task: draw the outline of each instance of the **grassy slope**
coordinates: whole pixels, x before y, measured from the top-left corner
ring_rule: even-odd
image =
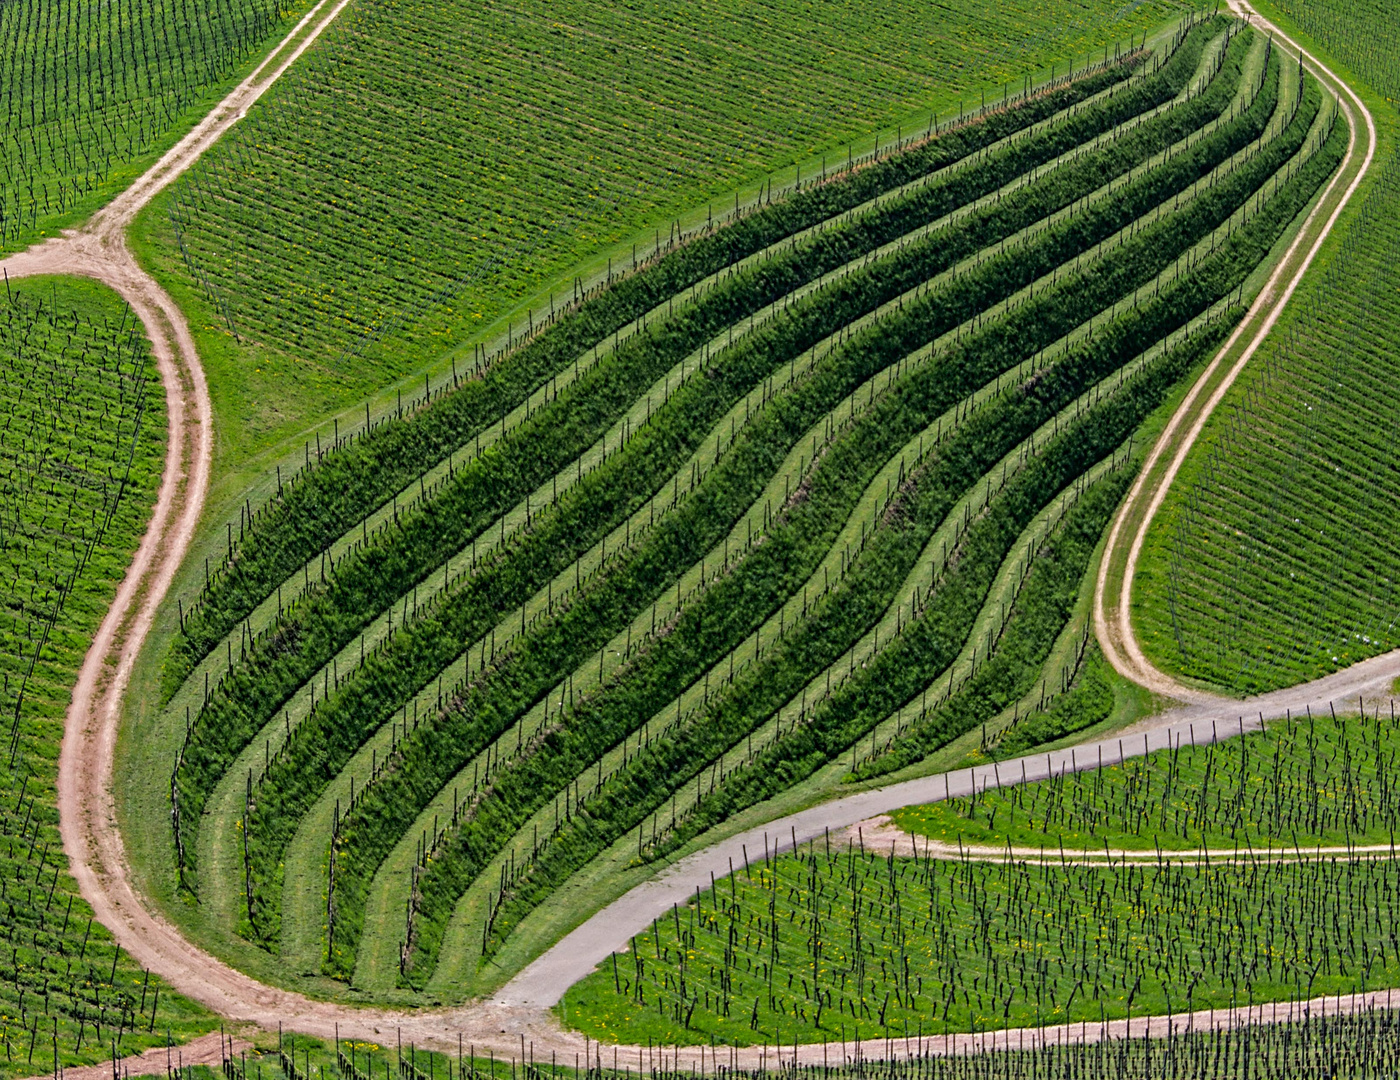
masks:
[[[1028,4],[983,27],[981,8],[941,12],[939,19],[914,24],[926,47],[909,49],[910,20],[928,19],[889,0],[859,61],[844,50],[851,26],[873,18],[865,8],[827,9],[806,35],[757,46],[747,23],[729,21],[726,4],[714,0],[682,34],[693,50],[672,57],[629,57],[635,89],[618,101],[604,92],[569,103],[569,114],[544,111],[531,127],[517,128],[512,109],[550,103],[571,78],[591,87],[636,39],[672,44],[680,31],[661,10],[644,9],[606,26],[591,27],[583,10],[569,36],[579,50],[562,69],[547,65],[514,71],[507,86],[473,90],[455,110],[432,118],[444,130],[470,119],[504,162],[499,173],[472,177],[469,210],[494,215],[503,203],[535,225],[566,206],[573,228],[514,263],[504,239],[498,251],[457,224],[422,220],[422,236],[460,260],[463,246],[506,261],[460,298],[457,323],[407,334],[394,348],[336,367],[338,338],[299,346],[292,336],[331,333],[318,325],[354,315],[355,293],[341,289],[346,312],[311,307],[300,289],[282,300],[302,320],[274,334],[257,323],[242,324],[243,346],[231,339],[221,315],[197,286],[176,291],[199,332],[220,419],[220,473],[268,450],[290,451],[307,428],[340,411],[347,424],[361,415],[364,396],[387,400],[388,383],[419,388],[424,366],[436,373],[447,367],[447,353],[503,335],[507,322],[595,274],[677,218],[689,227],[705,221],[712,201],[718,210],[755,199],[759,187],[789,184],[799,167],[810,178],[822,161],[870,150],[874,127],[882,144],[925,127],[932,107],[945,119],[985,88],[993,98],[1006,80],[1055,63],[1063,76],[1066,58],[1083,57],[1160,24],[1180,3],[1154,0],[1121,19],[1106,1],[1065,20],[1046,20]],[[267,130],[280,126],[311,167],[336,177],[370,146],[365,117],[403,104],[392,87],[364,103],[352,96],[312,118],[278,89],[256,109],[260,141],[280,141]],[[599,193],[579,205],[566,176],[556,190],[535,190],[558,153],[588,155],[587,142],[574,143],[581,128],[595,138],[625,118],[635,129],[627,145],[661,142],[665,150],[628,166],[628,175],[599,176]],[[193,285],[172,241],[170,194],[151,205],[135,231],[136,247],[164,282]],[[273,249],[260,257],[266,272],[245,265],[233,291],[277,294],[289,284],[269,277],[285,258],[299,282],[329,273],[314,247],[297,257]],[[500,41],[526,36],[512,48],[545,49],[552,32],[521,12],[527,31],[497,25],[496,16],[477,10],[444,14],[473,39]],[[403,213],[429,217],[462,195],[457,185],[415,173],[397,178]],[[255,205],[211,218],[209,244],[264,242],[260,186],[247,181]],[[415,287],[437,275],[424,253],[396,247],[400,240],[369,237],[363,249]],[[477,152],[429,142],[430,149],[475,170]],[[337,60],[342,43],[330,39],[312,49],[312,59]],[[731,132],[735,143],[716,161],[699,155]],[[351,192],[344,210],[363,213],[370,194]],[[698,109],[719,79],[728,82],[710,110]],[[763,64],[773,65],[769,87],[756,89]],[[844,56],[844,65],[818,64],[833,50]],[[193,250],[202,232],[198,221],[186,234]],[[514,204],[521,184],[530,185],[530,200]],[[373,130],[373,149],[383,154],[382,130]],[[225,163],[216,150],[208,165],[216,171]],[[640,115],[621,117],[618,108],[637,108]],[[404,149],[418,145],[405,131]],[[216,348],[211,336],[229,337]]]
[[[479,970],[467,963],[444,963],[429,988],[441,994],[462,983],[479,995],[501,986],[508,972],[517,969],[608,902],[652,876],[652,866],[629,866],[635,855],[635,842],[629,838],[621,841],[526,919],[497,957],[497,967]],[[779,796],[743,812],[668,856],[668,861],[681,859],[697,850],[768,821],[850,793],[951,770],[986,760],[979,750],[981,732],[973,730],[901,772],[862,783],[848,783],[849,761],[836,762]],[[1102,548],[1090,562],[1075,612],[1046,664],[1047,671],[1069,662],[1089,615],[1093,580]],[[1137,687],[1115,679],[1115,709],[1107,721],[1092,733],[1125,727],[1153,711],[1155,703]],[[1150,436],[1163,427],[1191,382],[1189,375],[1173,395],[1140,429],[1142,446],[1150,445]],[[477,911],[485,904],[486,883],[468,894],[459,909],[458,922],[474,926],[481,922]],[[988,725],[990,732],[1010,723],[1012,710],[1008,710]],[[1017,704],[1023,714],[1039,696],[1038,690]]]
[[[583,909],[578,906],[580,888],[586,893],[596,886],[611,887],[609,876],[619,873],[619,859],[625,864],[627,855],[625,843],[615,848],[596,867],[590,867],[575,877],[564,890],[569,896],[569,905],[576,912]],[[431,985],[444,993],[451,993],[461,985],[461,980],[473,979],[469,964],[458,963],[459,958],[453,960],[448,971],[434,976]],[[484,878],[468,895],[458,917],[458,924],[470,923],[476,916],[473,912],[479,911],[479,902],[485,898],[486,886]],[[786,795],[764,806],[759,813],[764,816],[771,816],[779,805],[786,806]],[[517,963],[516,941],[506,945],[506,952],[511,956],[510,965],[501,965],[506,969]],[[755,733],[755,741],[761,743],[771,734],[771,724]],[[500,972],[484,968],[478,976],[484,979],[495,979]],[[547,813],[541,825],[541,836],[548,828],[550,824]],[[529,926],[535,916],[530,916],[525,925]],[[838,666],[844,671],[844,660]],[[796,712],[796,699],[791,710]],[[528,849],[528,828],[525,834]],[[889,634],[887,630],[884,640],[888,640]],[[478,891],[483,895],[478,897],[474,896]],[[742,757],[742,747],[737,751]],[[745,815],[751,824],[753,820]],[[785,722],[792,723],[789,717]],[[635,838],[632,842],[635,851]],[[548,906],[553,907],[552,900]],[[609,768],[613,764],[610,759]],[[534,931],[529,931],[531,937]],[[891,615],[890,622],[894,621]]]
[[[1150,529],[1140,560],[1134,596],[1134,623],[1146,654],[1166,672],[1238,694],[1309,680],[1400,644],[1395,627],[1400,560],[1378,508],[1393,505],[1399,491],[1393,443],[1382,433],[1389,421],[1382,388],[1394,382],[1395,298],[1400,276],[1393,258],[1393,222],[1400,208],[1393,175],[1400,164],[1400,122],[1393,100],[1400,95],[1400,63],[1385,43],[1395,31],[1374,5],[1324,4],[1312,9],[1311,21],[1298,25],[1294,3],[1262,3],[1260,9],[1297,37],[1359,92],[1375,117],[1380,142],[1372,168],[1268,342],[1210,419]],[[1349,406],[1348,394],[1356,392],[1385,419]],[[1187,503],[1202,507],[1184,526]],[[1369,85],[1363,75],[1388,85]]]
[[[590,1028],[596,1034],[602,1034],[607,1038],[617,1027],[617,1023],[621,1018],[618,1014],[616,1009],[612,1008],[609,1014],[613,1021],[607,1025],[608,1029],[606,1034],[596,1026],[601,1020],[601,1014],[598,1010],[603,1006],[597,1000],[595,1003],[578,1016],[588,1015]],[[950,755],[942,761],[936,764],[932,760],[924,765],[931,771],[939,765],[947,767],[955,762],[961,762],[971,759],[975,759],[979,756],[975,753],[976,737],[965,737],[962,741],[962,747],[961,754],[957,756]],[[649,1034],[656,1035],[660,1032],[654,1029],[651,1023],[641,1018],[637,1018],[642,1027],[630,1024],[627,1031],[617,1030],[617,1036],[626,1038],[645,1037]],[[1115,708],[1115,714],[1094,729],[1095,732],[1119,726],[1122,722],[1121,704]],[[606,983],[611,983],[610,970],[595,978],[588,993],[592,996],[598,997],[601,986]],[[1262,282],[1263,271],[1256,273],[1247,287],[1246,292],[1257,289]],[[769,812],[757,817],[751,817],[746,823],[751,825],[771,817],[774,807],[767,807]],[[1279,240],[1278,251],[1287,244],[1290,237],[1286,236]],[[577,893],[569,897],[569,903],[578,903],[579,897]],[[1158,414],[1164,419],[1169,413],[1169,407]],[[1189,381],[1183,383],[1179,392],[1184,393],[1185,387],[1189,385]],[[806,1023],[800,1023],[792,1025],[805,1030]],[[1011,718],[1007,716],[1002,718],[1000,722],[1005,722]],[[1144,1008],[1151,1008],[1151,1004],[1144,1004]],[[785,1023],[784,1030],[791,1030]],[[595,887],[602,883],[594,881]],[[1084,599],[1087,600],[1087,586]],[[597,875],[591,875],[592,879]],[[653,1016],[653,1020],[659,1019]],[[772,1034],[771,1030],[768,1034]]]
[[[592,908],[594,894],[619,895],[646,875],[638,870],[615,881],[609,875],[618,873],[627,860],[626,844],[622,843],[585,873],[576,876],[562,898],[551,901],[523,924],[518,939],[503,955],[539,948],[539,942],[548,940],[551,924],[574,925],[581,920],[574,912]],[[850,767],[847,763],[832,765],[813,778],[772,801],[744,812],[707,836],[706,842],[828,798],[833,792],[854,790],[840,783]],[[979,749],[981,732],[970,732],[918,764],[869,786],[931,774],[986,759]],[[1125,726],[1158,707],[1151,697],[1136,687],[1114,678],[1115,705],[1108,718],[1062,743]],[[1071,662],[1087,620],[1093,577],[1097,570],[1097,555],[1089,570],[1076,612],[1046,663],[1046,673],[1054,673]],[[1190,385],[1193,376],[1186,377],[1168,401],[1141,429],[1139,447],[1148,447]],[[1039,699],[1039,688],[988,724],[989,737],[1011,723],[1014,712],[1024,715]],[[1263,266],[1245,283],[1245,296],[1259,288],[1268,271]],[[894,716],[876,731],[880,741],[893,735],[900,719]],[[1286,247],[1290,235],[1283,236],[1275,246],[1275,255]],[[673,857],[677,857],[704,844],[693,842]],[[465,972],[453,967],[450,978],[465,978]],[[465,904],[458,918],[467,921]]]

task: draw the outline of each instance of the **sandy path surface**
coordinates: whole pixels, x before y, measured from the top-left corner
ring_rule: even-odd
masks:
[[[1206,422],[1272,330],[1347,205],[1372,166],[1377,143],[1374,118],[1358,95],[1314,56],[1255,11],[1246,0],[1228,0],[1231,10],[1273,36],[1294,54],[1306,58],[1307,65],[1337,97],[1351,129],[1347,155],[1248,312],[1191,389],[1157,441],[1113,523],[1100,565],[1093,605],[1096,634],[1107,658],[1120,674],[1157,693],[1183,702],[1217,701],[1216,696],[1184,685],[1152,664],[1143,653],[1131,623],[1131,595],[1138,559],[1152,522]],[[1124,523],[1146,503],[1146,509],[1130,539],[1120,582],[1110,582],[1114,556],[1124,539]],[[1216,376],[1220,365],[1243,338],[1252,333],[1250,341],[1208,397],[1200,401],[1201,392]],[[1356,114],[1365,120],[1365,146],[1359,165],[1346,188],[1337,192],[1361,151]],[[1104,597],[1111,584],[1118,584],[1118,603],[1109,607]],[[1161,476],[1153,475],[1158,462],[1167,454],[1173,455]]]
[[[73,874],[98,917],[138,962],[231,1021],[291,1029],[311,1035],[371,1040],[387,1046],[391,1037],[451,1051],[461,1037],[484,1052],[581,1055],[599,1065],[619,1063],[704,1069],[867,1058],[1097,1039],[1290,1018],[1304,1007],[1332,1013],[1389,1003],[1385,992],[1250,1009],[953,1037],[720,1051],[604,1047],[561,1029],[549,1009],[569,986],[651,921],[744,853],[785,848],[902,806],[1113,761],[1184,740],[1203,741],[1251,729],[1240,713],[1271,715],[1365,695],[1368,700],[1384,695],[1400,669],[1400,652],[1368,662],[1318,682],[1243,704],[1206,699],[1142,725],[1131,737],[860,793],[774,822],[682,860],[598,913],[531,964],[492,1000],[440,1011],[367,1009],[319,1001],[259,983],[201,950],[135,893],[130,880],[109,790],[122,695],[154,615],[195,532],[209,480],[213,422],[206,382],[185,319],[169,296],[134,262],[124,235],[135,214],[229,129],[349,2],[320,0],[279,49],[145,175],[82,228],[0,262],[11,277],[61,273],[94,277],[118,291],[141,319],[151,340],[168,401],[170,433],[168,456],[151,524],[79,674],[60,759],[59,794],[63,838]],[[215,1033],[174,1052],[185,1061],[218,1061],[223,1036]],[[162,1048],[117,1063],[131,1075],[159,1073],[167,1067]],[[1257,347],[1301,277],[1305,264],[1258,324]],[[111,1075],[111,1064],[68,1072],[85,1080]]]
[[[1390,708],[1389,686],[1400,670],[1400,651],[1375,658],[1315,682],[1238,702],[1195,703],[1177,708],[1139,724],[1130,731],[1067,748],[915,779],[852,794],[759,826],[683,858],[601,910],[523,970],[497,996],[499,1004],[513,1008],[554,1006],[566,989],[677,904],[683,904],[735,866],[812,841],[844,837],[852,829],[901,807],[969,796],[975,792],[1024,783],[1120,763],[1131,758],[1185,744],[1206,744],[1259,729],[1261,720],[1300,714],[1309,709],[1325,713],[1332,705],[1354,709],[1362,702],[1367,712]]]
[[[153,1048],[137,1055],[132,1055],[117,1061],[117,1068],[125,1075],[156,1075],[191,1065],[206,1065],[217,1069],[226,1055],[235,1055],[248,1049],[250,1045],[247,1041],[226,1035],[222,1032],[214,1032],[177,1046]],[[62,1072],[62,1080],[114,1080],[114,1064],[109,1061],[90,1066],[65,1068]]]
[[[1087,865],[1122,864],[1147,865],[1207,863],[1215,864],[1246,860],[1284,862],[1322,858],[1373,855],[1396,857],[1397,849],[1390,844],[1300,847],[1284,846],[1157,850],[1152,848],[1096,848],[1045,846],[997,846],[949,843],[906,832],[896,824],[888,813],[853,824],[832,838],[833,843],[874,855],[889,855],[946,861],[1004,861],[1009,857],[1019,863],[1058,865]]]

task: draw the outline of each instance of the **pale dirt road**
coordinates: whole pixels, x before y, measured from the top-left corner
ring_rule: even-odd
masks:
[[[1244,709],[1251,714],[1386,693],[1400,666],[1400,654],[1382,657],[1311,685],[1245,704],[1208,700],[1159,718],[1124,744],[1107,743],[862,793],[779,821],[691,856],[619,899],[543,955],[492,1000],[444,1010],[363,1009],[311,999],[254,981],[195,946],[132,889],[109,789],[122,695],[156,610],[195,532],[209,480],[212,420],[207,384],[186,322],[169,296],[139,268],[126,245],[125,230],[137,212],[226,132],[349,2],[321,0],[276,52],[142,178],[81,229],[0,262],[10,277],[63,273],[91,276],[111,286],[133,307],[151,338],[169,407],[169,452],[151,524],[81,670],[67,724],[58,777],[62,832],[72,872],[97,915],[133,957],[176,989],[235,1022],[388,1044],[391,1037],[450,1051],[462,1038],[484,1052],[582,1055],[600,1064],[670,1064],[705,1069],[723,1065],[754,1066],[889,1056],[1107,1038],[1288,1018],[1300,1005],[1116,1022],[1100,1027],[1073,1026],[962,1036],[916,1043],[906,1040],[736,1050],[714,1057],[697,1048],[661,1051],[606,1047],[562,1030],[548,1008],[573,982],[679,898],[689,896],[701,870],[720,864],[744,844],[787,846],[903,805],[1089,765],[1107,748],[1106,761],[1144,751],[1182,737],[1204,741]],[[1312,1002],[1312,1012],[1362,1008],[1388,1001],[1382,993]],[[163,1049],[117,1063],[133,1076],[164,1071]],[[1256,341],[1261,339],[1296,286],[1300,272],[1265,312]],[[185,1061],[220,1053],[216,1034],[191,1044]]]
[[[709,890],[711,880],[773,851],[791,851],[795,845],[845,836],[854,827],[902,807],[967,796],[990,788],[1005,787],[1110,765],[1182,744],[1206,744],[1258,729],[1262,719],[1304,714],[1307,709],[1326,714],[1331,705],[1355,711],[1363,703],[1367,713],[1390,708],[1389,686],[1400,670],[1400,651],[1370,660],[1315,682],[1247,700],[1184,705],[1142,722],[1129,731],[1077,746],[915,779],[855,793],[756,827],[675,862],[594,915],[518,974],[495,997],[500,1006],[550,1008],[562,998],[564,991],[675,906],[692,900],[696,889]]]
[[[905,832],[887,813],[851,825],[831,840],[843,850],[851,847],[871,855],[945,861],[1002,862],[1009,858],[1018,863],[1056,865],[1185,865],[1201,863],[1219,864],[1248,860],[1254,862],[1293,862],[1317,859],[1372,856],[1396,857],[1396,848],[1388,843],[1372,845],[1291,847],[1285,846],[1158,850],[1146,848],[1094,848],[1046,846],[997,846],[948,843]]]
[[[226,1055],[236,1055],[250,1048],[250,1044],[245,1040],[227,1036],[221,1032],[213,1032],[177,1046],[155,1048],[119,1060],[116,1065],[126,1076],[155,1075],[176,1070],[185,1066],[204,1065],[217,1069]],[[67,1068],[62,1071],[62,1080],[114,1080],[113,1063],[109,1061],[89,1066]]]
[[[1119,673],[1154,692],[1179,701],[1205,703],[1221,700],[1216,696],[1183,684],[1149,662],[1136,638],[1131,619],[1131,595],[1137,564],[1149,527],[1209,417],[1268,336],[1373,163],[1377,142],[1374,118],[1358,95],[1314,56],[1255,11],[1247,0],[1229,0],[1230,9],[1272,35],[1295,55],[1303,55],[1311,72],[1316,73],[1336,96],[1349,124],[1351,134],[1346,157],[1248,312],[1187,395],[1151,451],[1111,527],[1096,583],[1093,609],[1096,634],[1107,658]],[[1113,582],[1114,558],[1124,540],[1124,526],[1145,506],[1145,511],[1133,529],[1120,579]],[[1252,334],[1245,348],[1204,400],[1200,397],[1239,342]],[[1153,470],[1166,455],[1171,455],[1169,466],[1160,476]],[[1365,120],[1364,149],[1360,147],[1357,114]],[[1117,587],[1117,605],[1107,603],[1107,594]]]

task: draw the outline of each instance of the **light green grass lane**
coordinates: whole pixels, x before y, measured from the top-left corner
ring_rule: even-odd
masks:
[[[256,751],[252,751],[252,754],[253,758],[256,758]],[[265,755],[266,753],[266,743],[265,745]],[[235,797],[235,801],[237,801],[237,797]],[[276,726],[276,724],[273,725]]]

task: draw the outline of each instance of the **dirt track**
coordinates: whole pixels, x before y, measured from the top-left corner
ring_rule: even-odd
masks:
[[[246,1041],[225,1036],[223,1032],[213,1032],[179,1046],[152,1048],[140,1054],[122,1059],[117,1063],[123,1074],[133,1076],[154,1075],[192,1065],[205,1065],[217,1069],[226,1054],[236,1054],[250,1046]],[[88,1066],[63,1069],[62,1080],[113,1080],[113,1066],[110,1061]]]
[[[65,850],[84,896],[130,954],[177,989],[230,1019],[273,1028],[279,1024],[310,1035],[362,1038],[386,1044],[395,1030],[417,1045],[454,1048],[459,1037],[500,1054],[518,1053],[525,1041],[538,1053],[596,1055],[603,1065],[614,1051],[561,1030],[547,1007],[601,948],[604,955],[638,928],[628,929],[668,887],[661,879],[633,890],[543,955],[492,1001],[441,1011],[360,1009],[313,1000],[256,982],[199,949],[133,891],[121,840],[113,815],[110,785],[122,696],[156,610],[193,537],[209,481],[213,423],[207,386],[185,319],[169,296],[134,262],[124,232],[138,211],[221,137],[349,2],[322,0],[289,35],[286,43],[146,174],[81,229],[0,262],[10,277],[63,273],[93,277],[116,289],[140,317],[151,339],[169,405],[169,452],[152,522],[79,674],[60,759],[59,798]],[[867,1057],[1048,1042],[1090,1041],[1129,1034],[1285,1018],[1299,1005],[1109,1023],[1103,1027],[1071,1026],[924,1041],[921,1047],[904,1040],[782,1049],[754,1048],[708,1057],[703,1050],[665,1051],[665,1059],[683,1066],[774,1065],[781,1061],[834,1062],[857,1052]],[[1291,693],[1298,702],[1326,695],[1339,700],[1370,692],[1400,671],[1400,655],[1392,655]],[[814,809],[828,826],[847,827],[881,811],[880,799],[904,798],[906,802],[942,797],[926,780],[918,792],[886,789]],[[1294,253],[1285,259],[1246,322],[1260,328],[1240,368],[1273,324],[1316,251],[1316,244],[1283,293],[1275,289]],[[1351,1009],[1389,1000],[1384,993],[1313,1002],[1313,1010]],[[164,1050],[121,1062],[132,1075],[164,1071]],[[1148,665],[1133,669],[1146,686],[1182,690]],[[647,1050],[626,1046],[618,1051],[621,1063],[643,1063]],[[1235,706],[1214,699],[1197,706],[1233,718]],[[788,835],[793,818],[767,825],[776,837]],[[199,1041],[197,1056],[219,1051],[213,1036]],[[723,843],[684,861],[719,858]],[[969,770],[966,783],[987,785],[988,777]],[[1190,430],[1175,465],[1200,429],[1200,421]],[[541,985],[551,989],[544,997],[526,992]],[[681,863],[660,877],[672,882]],[[1176,466],[1156,492],[1158,503]],[[1135,655],[1130,628],[1124,645]],[[1171,731],[1165,718],[1153,730]],[[1337,219],[1334,212],[1316,243]]]

